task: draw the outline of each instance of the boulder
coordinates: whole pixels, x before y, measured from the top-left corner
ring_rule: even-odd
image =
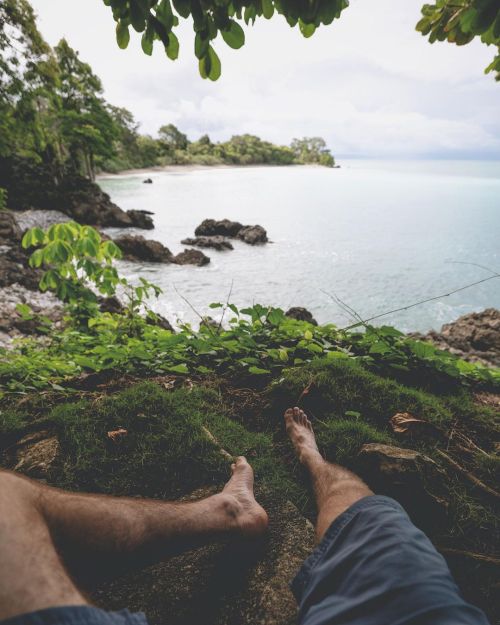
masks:
[[[257,493],[258,500],[268,509],[270,521],[268,536],[254,541],[233,541],[223,544],[211,544],[176,556],[159,564],[101,585],[90,593],[97,606],[110,610],[118,610],[125,607],[134,611],[144,611],[150,625],[162,625],[167,622],[181,625],[243,625],[249,623],[264,625],[294,625],[297,621],[297,606],[288,585],[315,546],[314,528],[289,501],[278,500],[269,494]],[[199,490],[185,501],[213,494],[213,489],[208,488]]]
[[[152,184],[153,182],[154,181],[150,178],[147,178],[143,180],[143,183],[146,184]]]
[[[248,244],[253,245],[264,243],[268,242],[267,234],[266,230],[262,226],[258,225],[252,226],[245,226],[238,231],[237,238],[243,241]]]
[[[225,237],[218,235],[213,236],[198,236],[196,237],[183,239],[181,242],[184,245],[189,245],[198,247],[203,248],[212,248],[218,251],[230,250],[234,249],[232,244]]]
[[[123,252],[123,258],[126,260],[162,263],[174,262],[172,254],[164,245],[157,241],[146,239],[140,235],[123,235],[113,240]]]
[[[13,245],[18,243],[21,239],[21,231],[14,213],[9,210],[0,210],[0,245]]]
[[[124,306],[116,296],[105,297],[99,296],[97,299],[99,306],[100,312],[107,313],[120,314],[124,311]]]
[[[54,210],[28,210],[24,211],[20,211],[15,214],[20,228],[23,232],[28,229],[35,227],[39,227],[45,229],[54,224],[67,222],[71,220],[71,218],[63,212]]]
[[[500,367],[500,310],[493,308],[488,308],[481,312],[467,314],[448,324],[443,325],[440,332],[432,331],[425,335],[414,336],[431,342],[439,348],[455,354],[466,360],[496,367]]]
[[[430,528],[445,521],[449,497],[446,474],[431,458],[414,450],[376,443],[364,444],[358,455],[356,463],[356,470],[365,480],[374,492],[392,497],[400,502],[410,515],[416,524],[425,529]]]
[[[198,250],[190,249],[185,249],[184,251],[171,258],[171,262],[180,265],[185,265],[192,264],[198,266],[202,266],[206,265],[210,262],[210,258],[202,252]]]
[[[150,325],[156,326],[169,331],[175,334],[175,330],[168,320],[162,315],[158,313],[151,313],[146,318],[146,323]]]
[[[151,211],[141,210],[128,210],[126,214],[130,217],[133,227],[144,229],[154,229],[154,225],[151,217],[149,216],[153,214]]]
[[[3,248],[0,252],[0,288],[4,288],[16,283],[26,288],[34,291],[38,291],[38,286],[43,272],[38,269],[34,269],[29,266],[28,261],[32,251],[25,251],[20,246],[9,248]]]
[[[284,314],[288,317],[301,321],[305,321],[314,325],[318,325],[311,312],[305,308],[301,307],[292,307]]]
[[[243,227],[242,223],[231,221],[227,219],[220,220],[206,219],[196,228],[195,233],[196,236],[213,236],[218,235],[232,237],[236,237],[238,233]]]

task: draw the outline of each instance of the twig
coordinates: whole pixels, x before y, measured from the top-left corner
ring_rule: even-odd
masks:
[[[441,450],[437,450],[437,452],[441,457],[445,459],[448,464],[475,486],[486,494],[496,499],[500,499],[500,493],[485,484],[472,474],[460,465],[447,454]]]
[[[176,293],[191,309],[200,319],[203,323],[205,319],[194,307],[188,299],[179,292],[175,284],[173,282],[173,287]],[[214,335],[213,328],[209,325],[211,324],[205,324],[208,328],[212,335]]]
[[[365,325],[369,322],[394,313],[408,310],[414,307],[449,296],[490,280],[500,277],[500,274],[495,274],[451,291],[446,293],[431,297],[414,303],[391,310],[378,314],[362,320],[359,322],[340,329],[343,332],[361,325]]]
[[[223,320],[229,304],[233,289],[234,282],[234,278],[231,282],[230,290],[229,291],[225,306],[224,306],[221,318],[218,327],[217,331],[219,334],[222,326],[222,324]]]
[[[462,550],[451,548],[444,548],[437,546],[438,551],[444,554],[455,555],[459,555],[463,556],[479,561],[500,566],[500,558],[498,557]]]
[[[206,435],[208,439],[218,447],[219,451],[224,458],[230,462],[234,462],[235,458],[221,446],[219,442],[206,426],[202,426],[202,429]]]

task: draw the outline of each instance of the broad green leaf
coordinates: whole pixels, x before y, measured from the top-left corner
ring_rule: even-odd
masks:
[[[177,36],[171,31],[168,36],[169,41],[166,49],[166,53],[169,59],[174,60],[178,59],[179,49],[179,42]]]
[[[249,373],[257,375],[268,374],[270,373],[270,370],[265,369],[255,366],[250,366],[248,370],[250,372]]]
[[[234,49],[239,49],[244,45],[245,41],[245,37],[244,32],[240,25],[234,20],[230,20],[230,27],[226,30],[222,30],[221,33],[222,36],[227,45]]]
[[[117,24],[116,29],[116,37],[118,45],[121,49],[126,49],[128,45],[130,40],[130,36],[128,26],[126,23],[120,20]]]

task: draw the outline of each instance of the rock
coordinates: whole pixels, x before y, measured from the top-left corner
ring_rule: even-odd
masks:
[[[238,233],[243,227],[242,223],[231,221],[227,219],[220,220],[206,219],[196,228],[195,233],[196,236],[214,236],[216,235],[232,237],[236,237]]]
[[[305,308],[301,307],[292,307],[284,314],[287,316],[294,319],[301,321],[305,321],[314,325],[318,325],[311,312]]]
[[[139,227],[149,229],[153,227],[152,220],[134,211],[125,212],[112,202],[109,196],[97,184],[78,174],[69,168],[58,171],[56,176],[51,166],[16,157],[0,157],[0,186],[7,189],[10,209],[24,211],[28,209],[48,210],[46,209],[61,211],[68,217],[80,223],[105,227]]]
[[[58,438],[49,434],[46,430],[27,435],[15,444],[16,465],[12,469],[34,477],[46,477],[57,458],[60,450],[60,446]]]
[[[13,340],[28,334],[37,334],[44,333],[41,327],[43,323],[36,317],[40,315],[47,317],[57,328],[62,324],[63,310],[62,303],[50,292],[29,291],[26,287],[16,283],[0,289],[0,346],[9,347]],[[24,319],[16,310],[17,304],[26,304],[31,307],[34,317],[30,319]]]
[[[314,528],[290,502],[280,501],[269,495],[258,493],[258,498],[269,512],[270,522],[268,536],[254,541],[233,541],[222,545],[211,544],[174,557],[162,563],[102,585],[91,594],[93,599],[101,608],[116,610],[126,607],[134,611],[144,611],[150,625],[162,625],[166,622],[187,625],[243,625],[249,623],[264,625],[293,625],[297,619],[297,606],[289,587],[290,582],[314,547]],[[209,488],[197,490],[196,499],[213,494],[213,490]]]
[[[196,237],[209,237],[220,236],[224,237],[237,238],[249,244],[254,245],[260,243],[264,243],[268,241],[266,230],[261,225],[247,225],[245,226],[238,222],[231,221],[227,219],[221,220],[206,219],[196,228],[195,233]]]
[[[440,332],[432,331],[425,335],[412,335],[424,340],[428,340],[441,349],[449,351],[469,361],[491,366],[500,367],[500,310],[493,308],[489,308],[481,312],[467,314],[448,324],[443,325]]]
[[[223,237],[224,236],[216,235],[214,236],[198,236],[196,237],[183,239],[181,242],[183,245],[187,245],[196,246],[202,248],[212,248],[218,250],[216,251],[233,250],[234,248],[230,241]]]
[[[248,244],[253,245],[264,243],[268,241],[266,229],[259,225],[253,226],[245,226],[238,231],[237,238],[243,241]]]
[[[0,210],[0,245],[10,245],[17,244],[21,239],[21,229],[13,212],[9,210]]]
[[[142,181],[144,182],[142,183],[147,184],[152,184],[153,182],[154,181],[150,178],[148,178]]]
[[[29,266],[28,261],[32,251],[25,251],[20,246],[10,248],[6,248],[0,252],[0,288],[4,288],[17,283],[30,290],[38,291],[38,286],[43,272],[38,269],[34,269]]]
[[[98,297],[97,299],[99,306],[100,312],[107,313],[120,314],[124,311],[124,306],[116,296],[109,297]]]
[[[210,258],[202,252],[198,250],[190,249],[185,249],[184,251],[171,258],[171,262],[176,264],[183,265],[192,264],[198,266],[202,266],[206,265],[210,262]]]
[[[449,498],[446,474],[432,459],[414,450],[376,443],[364,444],[359,453],[356,463],[356,469],[374,492],[392,497],[400,502],[405,508],[416,524],[423,528],[429,528],[444,522]]]
[[[169,331],[175,334],[175,330],[168,320],[162,315],[158,313],[154,313],[147,316],[146,321],[147,324],[156,326]]]
[[[141,235],[123,235],[113,240],[122,251],[125,260],[165,263],[174,262],[172,253],[164,245],[157,241],[146,239]]]
[[[206,328],[211,332],[214,330],[218,331],[220,323],[211,317],[211,316],[207,315],[203,316],[201,320],[199,325],[199,329]]]
[[[137,228],[148,229],[153,229],[154,225],[150,215],[154,213],[144,210],[128,210],[126,214],[130,217],[133,226]]]
[[[20,211],[16,213],[16,216],[19,226],[23,232],[28,229],[35,227],[39,227],[45,229],[56,223],[62,223],[70,221],[70,217],[61,211],[51,210],[29,210],[25,211]]]

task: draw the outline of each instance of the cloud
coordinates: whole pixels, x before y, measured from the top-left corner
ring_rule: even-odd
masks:
[[[338,23],[322,28],[310,39],[304,39],[281,18],[260,22],[246,30],[247,45],[235,52],[217,40],[216,47],[222,60],[223,76],[216,84],[201,80],[192,49],[193,32],[188,22],[180,27],[181,55],[177,63],[170,62],[158,46],[152,58],[142,55],[137,35],[126,51],[118,50],[114,40],[114,25],[109,9],[98,0],[87,0],[84,12],[78,0],[33,0],[43,34],[53,45],[62,35],[66,37],[103,80],[107,98],[115,104],[129,108],[141,123],[143,130],[154,134],[160,125],[173,121],[193,139],[207,132],[215,139],[224,139],[233,134],[250,132],[274,141],[288,143],[294,136],[317,135],[325,137],[335,154],[375,156],[436,156],[500,158],[500,89],[492,78],[482,74],[494,51],[477,42],[461,48],[444,43],[431,45],[414,30],[422,0],[377,0],[353,0]]]

